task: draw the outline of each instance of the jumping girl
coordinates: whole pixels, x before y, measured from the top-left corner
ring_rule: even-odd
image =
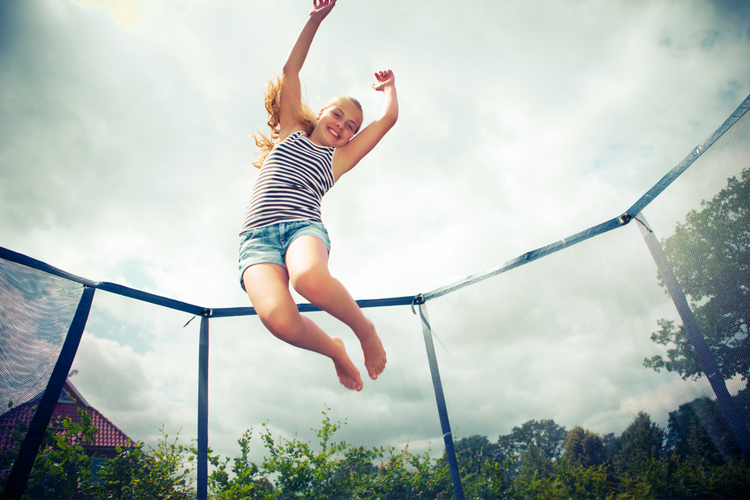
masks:
[[[386,354],[372,322],[367,319],[344,286],[330,274],[328,267],[330,242],[321,218],[321,198],[340,177],[354,167],[370,152],[397,121],[398,107],[394,74],[389,70],[376,73],[373,89],[384,93],[384,106],[380,117],[359,132],[363,119],[361,107],[355,99],[348,97],[335,97],[316,115],[302,102],[299,74],[318,28],[334,7],[337,0],[313,0],[313,8],[283,67],[281,78],[270,81],[266,89],[266,108],[269,114],[270,135],[255,137],[261,156],[255,164],[260,169],[244,219],[240,235],[240,265],[241,282],[262,322],[274,336],[294,346],[319,353],[332,359],[340,381],[347,389],[360,391],[363,385],[359,372],[349,357],[340,338],[330,336],[308,318],[299,313],[290,291],[289,284],[308,301],[348,325],[360,341],[368,375],[375,380],[386,366]]]

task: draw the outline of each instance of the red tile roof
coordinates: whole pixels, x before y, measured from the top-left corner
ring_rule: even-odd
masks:
[[[13,433],[16,427],[16,422],[20,420],[28,425],[31,421],[35,411],[35,405],[28,403],[14,408],[0,416],[0,453],[4,453],[5,451],[14,447],[15,443],[13,439]]]
[[[77,408],[82,408],[91,416],[93,425],[97,428],[95,443],[84,446],[92,453],[110,452],[117,446],[125,447],[135,442],[95,408],[89,405],[68,379],[65,384],[63,391],[54,410],[49,428],[53,430],[60,429],[59,422],[66,418],[70,418],[73,422],[80,423],[81,419],[77,412]],[[41,398],[41,394],[28,402],[12,409],[0,416],[0,453],[15,446],[12,438],[12,434],[19,420],[28,425],[32,419],[38,403]]]

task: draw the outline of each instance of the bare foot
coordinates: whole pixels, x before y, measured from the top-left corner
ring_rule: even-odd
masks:
[[[381,341],[377,334],[373,323],[368,320],[370,332],[357,336],[360,340],[364,355],[366,368],[371,379],[375,380],[384,371],[387,360],[385,351]]]
[[[358,369],[354,365],[346,352],[343,341],[338,337],[331,337],[334,342],[341,347],[341,354],[337,359],[333,359],[334,365],[341,384],[350,390],[362,391],[363,385]]]

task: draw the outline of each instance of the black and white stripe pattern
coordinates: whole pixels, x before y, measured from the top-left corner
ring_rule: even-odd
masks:
[[[321,212],[322,197],[334,184],[332,161],[335,148],[318,146],[311,142],[302,131],[298,131],[276,145],[266,158],[254,185],[251,199],[245,212],[241,232],[277,223],[303,220],[322,223]]]

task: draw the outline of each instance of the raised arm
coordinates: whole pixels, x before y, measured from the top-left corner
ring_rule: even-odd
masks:
[[[282,140],[296,129],[299,129],[298,115],[301,104],[301,87],[299,74],[303,66],[315,35],[319,26],[336,4],[336,0],[313,0],[313,9],[308,19],[291,50],[282,69],[282,81],[279,118],[280,124],[280,136]]]
[[[382,111],[379,117],[372,122],[344,146],[337,148],[333,162],[334,177],[337,179],[357,165],[380,141],[395,124],[398,118],[399,110],[394,73],[390,70],[375,72],[376,82],[373,86],[373,90],[384,92],[384,101]]]

